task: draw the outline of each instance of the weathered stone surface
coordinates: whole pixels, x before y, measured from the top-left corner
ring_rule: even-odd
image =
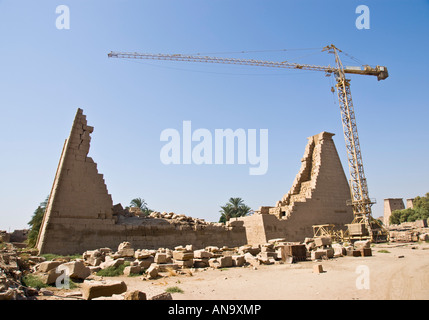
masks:
[[[321,264],[315,264],[313,267],[313,273],[319,274],[324,272],[323,267]]]
[[[369,240],[364,240],[360,241],[356,241],[354,242],[354,246],[356,250],[360,250],[364,248],[370,248],[371,241]]]
[[[176,260],[190,260],[194,258],[194,254],[193,252],[179,251],[173,251],[173,259]]]
[[[155,265],[151,265],[146,271],[146,274],[151,278],[156,278],[158,276],[159,268],[159,267]]]
[[[372,256],[372,249],[370,248],[361,248],[360,251],[361,252],[361,256],[365,257],[370,256]]]
[[[35,268],[39,271],[42,272],[48,272],[48,271],[56,268],[64,262],[58,261],[46,261],[41,263]]]
[[[321,249],[317,250],[311,251],[311,260],[317,260],[325,258],[329,258],[327,256],[327,251],[325,250],[319,250]]]
[[[160,273],[161,272],[166,272],[170,269],[175,270],[177,270],[179,267],[177,263],[165,263],[161,264],[154,264],[154,266],[157,266]]]
[[[89,300],[99,297],[104,296],[111,296],[114,294],[120,294],[127,291],[127,287],[124,281],[119,281],[108,280],[102,281],[89,281],[85,280],[81,286],[82,296],[84,299]]]
[[[123,273],[126,277],[127,276],[134,274],[139,274],[141,271],[141,267],[139,266],[128,266],[124,268]]]
[[[334,257],[339,257],[347,255],[346,249],[340,244],[332,244],[332,247],[334,251]]]
[[[333,244],[332,243],[331,237],[317,237],[313,239],[316,246],[317,247],[321,247],[329,245]]]
[[[150,258],[142,259],[138,259],[134,261],[142,268],[145,269],[149,268],[149,267],[154,261],[154,257],[152,256],[148,257]]]
[[[84,279],[88,277],[91,273],[90,269],[84,265],[85,264],[81,261],[77,260],[78,261],[67,262],[69,263],[65,263],[60,267],[69,269],[68,270],[68,274],[70,278],[79,279]]]
[[[135,291],[130,291],[126,292],[124,296],[124,300],[147,300],[146,292],[145,294],[144,292],[137,290],[133,290]]]
[[[235,267],[240,267],[244,265],[246,261],[244,255],[234,255],[230,258],[232,258],[232,265]]]
[[[109,267],[117,267],[125,262],[124,258],[119,258],[114,260],[112,259],[107,259],[107,257],[106,256],[106,261],[100,264],[100,268],[103,269],[105,269]]]
[[[146,259],[152,256],[150,251],[146,250],[136,250],[134,256],[137,259]]]
[[[194,258],[200,259],[205,258],[209,258],[213,257],[213,253],[205,250],[203,249],[199,249],[201,250],[195,250],[194,253]]]
[[[196,268],[204,268],[209,267],[209,258],[203,258],[201,259],[193,259],[195,269]]]
[[[167,263],[167,254],[165,253],[156,253],[154,260],[154,262],[158,264]]]
[[[174,263],[178,265],[179,267],[184,268],[192,268],[194,263],[193,260],[194,259],[189,259],[191,260],[174,260]]]
[[[173,300],[173,299],[171,294],[167,292],[162,292],[164,293],[157,294],[148,299],[149,300]]]
[[[345,225],[353,220],[352,208],[347,206],[346,202],[350,197],[350,191],[347,178],[345,174],[332,137],[333,133],[323,132],[309,138],[301,163],[301,167],[288,193],[272,207],[260,207],[260,211],[250,216],[237,218],[244,222],[246,236],[249,244],[257,244],[266,243],[269,239],[284,238],[288,241],[302,241],[306,237],[313,237],[312,225],[326,224],[327,221],[345,230]]]

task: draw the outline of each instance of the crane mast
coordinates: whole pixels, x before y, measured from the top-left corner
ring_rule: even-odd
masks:
[[[119,52],[110,52],[107,57],[112,58],[141,59],[213,63],[243,65],[318,71],[324,72],[328,75],[334,74],[336,79],[336,89],[340,107],[343,129],[347,152],[350,177],[350,186],[351,200],[347,203],[353,207],[354,220],[349,225],[345,235],[351,240],[362,239],[371,239],[372,241],[387,240],[387,233],[384,229],[372,216],[371,206],[376,202],[369,198],[367,181],[365,177],[361,151],[358,134],[356,120],[350,88],[350,80],[346,78],[346,74],[355,74],[376,76],[378,80],[385,80],[388,76],[387,68],[382,66],[371,67],[367,65],[360,67],[344,67],[339,56],[340,50],[331,44],[322,49],[335,55],[335,66],[324,66],[294,63],[286,61],[280,62],[249,59],[224,58],[194,55],[170,54],[135,53]]]

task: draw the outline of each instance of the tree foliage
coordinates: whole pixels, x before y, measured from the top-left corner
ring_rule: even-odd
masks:
[[[393,211],[389,219],[389,224],[399,224],[405,222],[413,222],[417,220],[425,219],[429,219],[429,193],[426,193],[426,195],[422,197],[418,196],[413,200],[413,204],[414,208],[409,208],[401,210],[397,210]]]
[[[145,200],[139,197],[140,198],[135,198],[131,200],[130,205],[130,207],[135,207],[140,208],[144,215],[149,215],[154,210],[149,209]]]
[[[42,223],[49,197],[49,196],[44,200],[46,201],[41,202],[37,209],[35,210],[31,219],[28,223],[30,227],[30,232],[29,230],[27,241],[27,245],[30,247],[34,247],[36,244],[39,233],[40,228]]]
[[[222,206],[220,211],[221,215],[219,222],[225,223],[230,220],[230,218],[246,216],[252,213],[252,212],[251,208],[244,204],[244,201],[240,198],[236,198],[230,197],[229,202]]]

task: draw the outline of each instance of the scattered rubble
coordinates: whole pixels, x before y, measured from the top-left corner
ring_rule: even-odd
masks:
[[[146,296],[146,293],[139,291],[127,291],[126,284],[122,281],[107,280],[97,275],[100,270],[120,268],[125,276],[138,276],[143,280],[152,280],[160,277],[171,276],[178,274],[192,274],[197,269],[207,270],[209,268],[218,269],[236,267],[248,267],[256,270],[260,265],[283,264],[289,264],[309,260],[316,262],[313,268],[313,273],[319,274],[325,272],[319,262],[323,260],[345,256],[356,257],[367,257],[372,255],[370,241],[355,241],[353,245],[345,243],[332,243],[330,236],[307,238],[302,242],[288,242],[282,238],[273,239],[264,244],[256,245],[246,245],[232,248],[228,247],[207,246],[203,248],[196,248],[192,245],[182,245],[171,248],[146,249],[142,248],[136,249],[127,241],[121,243],[115,251],[110,248],[101,248],[85,251],[80,258],[61,257],[48,261],[43,257],[37,255],[37,250],[22,250],[9,243],[3,243],[0,252],[0,300],[37,299],[37,296],[53,296],[55,291],[43,287],[47,285],[54,285],[64,271],[78,286],[78,291],[67,292],[60,298],[75,299],[88,299],[107,300],[111,299],[130,300],[146,300],[173,299],[170,293],[161,293],[154,296]],[[396,229],[390,232],[396,232],[394,240],[403,239],[417,241],[429,241],[429,233],[427,229],[413,229],[401,230]],[[24,278],[29,275],[35,276],[43,284],[42,288],[26,286]],[[404,232],[413,236],[400,238],[397,233]],[[173,215],[166,215],[171,218],[181,218]]]
[[[427,226],[427,220],[418,220],[414,222],[405,222],[401,224],[397,225],[389,225],[389,232],[390,242],[412,242],[425,241],[429,241],[429,229]]]

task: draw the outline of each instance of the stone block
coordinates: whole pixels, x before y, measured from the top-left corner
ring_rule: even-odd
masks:
[[[274,258],[266,257],[268,256],[263,255],[263,252],[259,253],[261,254],[258,254],[257,258],[260,264],[262,264],[269,265],[274,263],[275,262]]]
[[[361,255],[361,254],[360,250],[356,250],[352,249],[351,250],[347,250],[347,256],[360,257]]]
[[[136,250],[134,254],[134,257],[137,259],[146,259],[152,256],[150,251],[146,250]]]
[[[199,250],[195,250],[194,253],[194,258],[201,259],[205,258],[209,258],[213,257],[213,253],[205,250],[203,249]]]
[[[207,258],[203,258],[201,259],[193,259],[194,265],[192,265],[196,268],[204,268],[209,267],[209,259]]]
[[[164,253],[157,252],[155,256],[154,261],[155,263],[160,264],[167,263],[167,255],[168,254]]]
[[[232,257],[232,256],[226,256],[218,258],[219,262],[220,262],[220,266],[221,268],[226,267],[231,267],[233,266]]]
[[[232,258],[232,265],[235,267],[240,267],[244,265],[246,261],[244,255],[233,255]]]
[[[372,256],[372,249],[370,248],[362,248],[361,250],[360,248],[361,255],[362,257],[371,256]]]
[[[143,259],[139,259],[135,260],[140,267],[144,269],[150,268],[149,267],[154,261],[154,257],[152,256],[148,257],[150,258]]]
[[[317,247],[321,247],[325,246],[330,245],[332,244],[332,240],[331,237],[317,237],[313,239],[316,246]]]
[[[146,274],[150,277],[148,278],[156,278],[158,276],[159,268],[157,265],[152,265],[146,270]]]
[[[322,250],[318,249],[318,250],[311,251],[311,260],[315,260],[324,259],[328,258],[326,250]]]
[[[271,258],[276,259],[277,257],[277,252],[260,252],[258,255],[258,257],[261,257],[263,259],[269,259]]]
[[[313,273],[319,274],[324,272],[323,270],[323,266],[320,264],[317,264],[313,265]]]
[[[107,257],[106,256],[106,261],[100,264],[100,268],[103,269],[105,269],[111,267],[117,267],[125,262],[125,259],[123,258],[119,258],[115,260],[111,259],[107,259]]]
[[[66,263],[65,263],[60,267],[63,268],[67,268],[68,270],[68,275],[73,279],[81,279],[81,280],[85,279],[91,274],[91,270],[87,267],[86,267],[82,261],[78,260],[70,262]]]
[[[194,254],[193,252],[179,251],[173,251],[173,259],[176,260],[183,260],[181,261],[188,260],[192,260],[194,258]]]
[[[117,253],[118,257],[134,257],[135,253],[134,249],[130,248],[126,248],[119,250]]]
[[[48,271],[56,268],[64,262],[61,261],[47,261],[40,263],[36,268],[38,271],[43,272],[48,272]]]
[[[171,263],[155,264],[157,263],[153,264],[158,267],[159,272],[167,272],[168,270],[169,269],[178,270],[179,267],[177,263]]]
[[[193,259],[189,259],[191,260],[174,260],[174,263],[178,265],[179,267],[184,268],[192,268],[194,264],[194,263]]]
[[[371,244],[370,240],[363,240],[361,241],[356,241],[354,242],[354,246],[356,250],[360,250],[364,248],[370,248],[370,244]]]
[[[165,292],[155,295],[148,299],[149,300],[173,300],[171,293],[167,292]]]
[[[333,243],[332,248],[334,251],[334,257],[339,257],[347,255],[346,250],[342,245],[338,244],[334,244]]]
[[[232,267],[233,263],[232,262],[232,256],[227,256],[223,257],[213,258],[209,259],[209,263],[210,267],[215,268],[221,268]]]
[[[106,296],[111,296],[114,294],[120,294],[127,291],[127,287],[124,281],[119,281],[108,280],[100,281],[91,281],[85,280],[81,286],[82,296],[84,299],[89,300],[99,297]]]
[[[139,274],[141,271],[141,267],[139,266],[128,266],[124,268],[123,273],[125,276],[129,276],[135,274]]]
[[[133,290],[135,291],[127,291],[124,296],[124,300],[147,300],[146,292],[145,294],[144,292],[137,290]]]

